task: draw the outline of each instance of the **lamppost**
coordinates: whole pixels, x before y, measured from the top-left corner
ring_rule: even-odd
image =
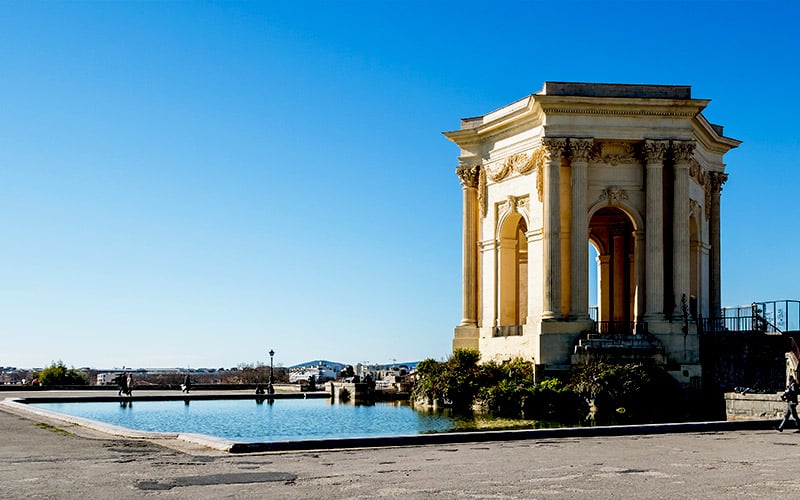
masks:
[[[269,395],[274,393],[274,389],[273,385],[274,383],[273,368],[273,364],[274,350],[271,349],[269,352],[270,360],[270,371],[269,378],[268,391]]]

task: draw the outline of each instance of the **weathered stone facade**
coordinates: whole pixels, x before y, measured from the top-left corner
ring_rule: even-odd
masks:
[[[546,82],[541,91],[486,115],[462,120],[461,129],[444,134],[461,148],[457,172],[463,191],[463,312],[452,346],[479,349],[484,360],[520,357],[533,360],[540,372],[568,369],[578,339],[599,325],[630,325],[631,332],[650,332],[664,351],[669,369],[680,378],[699,377],[699,348],[694,317],[714,317],[720,309],[719,197],[726,177],[723,155],[740,142],[723,136],[722,127],[709,123],[701,112],[710,101],[692,98],[689,86],[622,85]],[[589,317],[589,244],[597,249],[598,301],[597,318]]]

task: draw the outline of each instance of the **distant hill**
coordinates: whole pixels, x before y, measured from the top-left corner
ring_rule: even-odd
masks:
[[[349,365],[341,363],[325,360],[314,360],[287,367],[290,369],[309,368],[318,366],[320,363],[334,369],[337,373]],[[405,366],[410,370],[414,370],[419,362],[420,361],[415,361],[411,362],[402,362],[379,364],[381,363],[370,364],[370,366],[376,366],[381,367],[378,369],[388,369],[392,366]]]
[[[325,360],[313,360],[288,367],[289,369],[302,368],[309,368],[317,366],[322,364],[331,368],[335,371],[338,372],[344,369],[348,365],[341,363]]]

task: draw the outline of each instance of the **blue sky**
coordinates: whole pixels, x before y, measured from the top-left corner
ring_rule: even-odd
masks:
[[[722,304],[799,297],[797,188],[800,177],[797,86],[800,63],[800,9],[795,2],[469,2],[419,2],[0,2],[0,366],[42,366],[59,359],[70,365],[99,367],[224,366],[268,361],[267,351],[275,349],[275,362],[286,366],[318,357],[349,363],[444,358],[450,351],[453,327],[460,321],[461,190],[454,172],[459,150],[440,134],[458,128],[460,118],[484,114],[539,90],[545,80],[692,85],[694,97],[712,99],[704,115],[744,144],[726,156],[730,178],[722,194]]]

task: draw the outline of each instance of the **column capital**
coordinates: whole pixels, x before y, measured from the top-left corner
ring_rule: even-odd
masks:
[[[666,153],[669,147],[669,141],[663,140],[644,140],[643,151],[645,158],[647,164],[660,164],[665,159]]]
[[[727,181],[728,177],[728,173],[718,172],[713,172],[708,172],[708,181],[709,191],[712,193],[720,193],[722,190],[722,185]]]
[[[594,145],[593,139],[589,138],[570,138],[569,141],[570,154],[573,161],[577,161],[584,162],[588,161],[589,156]]]
[[[693,157],[693,152],[696,145],[694,140],[675,140],[671,142],[671,147],[676,164],[686,165],[688,168],[688,163]]]
[[[565,153],[567,149],[568,142],[567,138],[553,137],[544,137],[541,142],[544,155],[546,159],[553,161],[560,160]]]
[[[455,171],[461,182],[461,185],[465,188],[478,188],[478,180],[480,167],[476,165],[462,165],[457,167]]]

